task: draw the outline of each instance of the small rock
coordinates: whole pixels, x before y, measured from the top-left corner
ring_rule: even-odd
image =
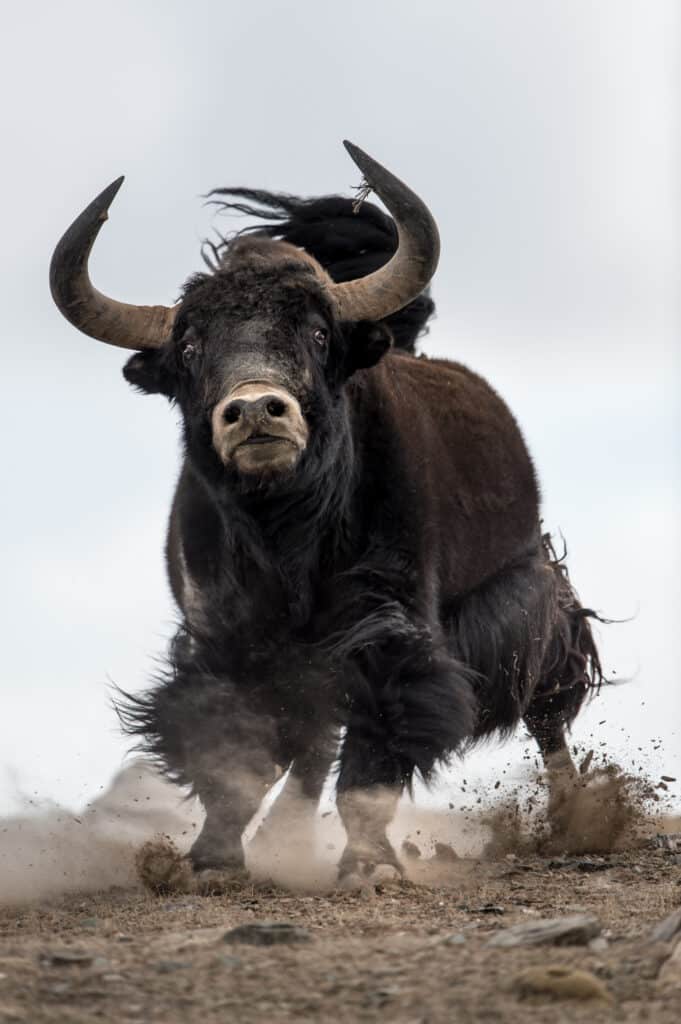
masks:
[[[673,950],[672,954],[663,965],[659,973],[657,984],[659,988],[678,994],[678,992],[681,988],[681,942],[678,942]]]
[[[234,967],[240,966],[242,961],[237,957],[225,955],[215,957],[210,961],[210,966],[215,968]]]
[[[442,939],[440,944],[449,945],[466,945],[466,937],[461,933],[456,933]]]
[[[85,966],[91,965],[94,957],[90,954],[81,950],[62,949],[64,950],[56,950],[41,954],[40,959],[41,963],[45,966],[68,966],[72,965]]]
[[[606,938],[602,936],[589,940],[588,947],[591,952],[600,953],[607,951],[608,947],[608,942]]]
[[[591,915],[572,915],[562,918],[542,919],[516,925],[499,932],[490,939],[487,945],[507,948],[532,945],[584,945],[601,933],[601,924]]]
[[[311,939],[310,933],[304,928],[287,923],[271,923],[255,922],[240,925],[224,934],[223,941],[229,943],[240,943],[263,946],[307,942]]]
[[[191,965],[189,962],[183,961],[163,960],[156,963],[155,966],[156,971],[160,974],[167,974],[175,972],[175,971],[189,968]]]
[[[562,966],[550,966],[546,967],[531,967],[519,973],[512,981],[512,988],[521,997],[545,995],[557,999],[601,1000],[612,1004],[612,997],[601,980],[590,972]]]
[[[601,858],[594,860],[588,860],[590,859],[576,861],[574,865],[575,869],[584,873],[589,873],[607,870],[611,867],[611,864]]]
[[[677,934],[681,933],[681,907],[670,914],[657,925],[653,930],[650,937],[650,942],[667,942],[672,940]]]
[[[419,859],[421,856],[421,852],[417,845],[409,840],[405,839],[402,843],[401,849],[404,856],[408,859]]]
[[[659,834],[654,837],[653,843],[655,847],[673,853],[681,852],[681,833],[671,833],[667,834]]]

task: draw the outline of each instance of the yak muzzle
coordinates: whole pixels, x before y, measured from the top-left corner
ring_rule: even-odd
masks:
[[[298,400],[282,387],[264,381],[241,383],[216,405],[212,415],[213,446],[224,464],[234,466],[241,474],[265,474],[285,472],[295,466],[308,441],[308,429]]]

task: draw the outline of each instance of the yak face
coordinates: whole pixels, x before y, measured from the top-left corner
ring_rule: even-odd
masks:
[[[125,379],[147,393],[161,392],[179,404],[183,417],[188,457],[215,483],[225,482],[241,490],[276,486],[294,478],[304,467],[332,461],[345,425],[343,385],[356,370],[375,364],[390,346],[392,337],[384,326],[368,322],[352,324],[337,321],[328,293],[324,271],[307,254],[285,243],[257,237],[237,239],[216,273],[195,276],[186,284],[171,339],[159,349],[137,353],[125,364]]]

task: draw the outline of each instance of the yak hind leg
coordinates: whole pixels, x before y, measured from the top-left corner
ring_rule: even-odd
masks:
[[[545,765],[549,790],[548,818],[554,836],[564,832],[568,824],[571,801],[579,784],[579,774],[573,762],[566,739],[566,733],[590,693],[597,692],[603,679],[601,666],[589,620],[597,617],[593,611],[582,608],[572,587],[564,564],[556,558],[546,537],[544,542],[554,580],[557,609],[550,642],[544,657],[540,681],[523,716],[526,726],[538,745]]]

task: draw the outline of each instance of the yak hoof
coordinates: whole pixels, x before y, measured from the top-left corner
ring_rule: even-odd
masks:
[[[244,866],[233,866],[220,869],[212,868],[194,872],[194,891],[198,894],[204,896],[219,895],[234,891],[239,889],[251,881],[251,876]]]
[[[193,845],[188,854],[188,858],[195,872],[201,872],[211,870],[230,872],[237,872],[245,870],[245,862],[240,838],[238,844],[232,843],[226,843],[223,839],[210,836],[206,837],[202,834]]]
[[[367,850],[356,850],[346,849],[339,864],[338,874],[339,884],[342,889],[351,890],[374,888],[379,885],[394,883],[403,877],[403,869],[393,850],[385,843],[385,849],[374,851],[373,855]]]
[[[367,865],[359,863],[354,870],[348,871],[339,875],[339,887],[345,891],[357,891],[366,890],[393,883],[398,882],[402,879],[402,871],[392,864],[383,863]]]

